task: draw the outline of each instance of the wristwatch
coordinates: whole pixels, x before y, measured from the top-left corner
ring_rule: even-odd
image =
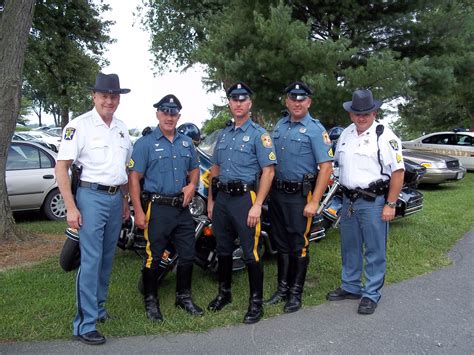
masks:
[[[392,202],[386,201],[385,204],[386,205],[390,207],[391,208],[396,208],[397,203],[396,202]]]

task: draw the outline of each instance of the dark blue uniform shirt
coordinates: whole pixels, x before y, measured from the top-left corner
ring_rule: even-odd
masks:
[[[256,174],[260,172],[262,168],[276,163],[276,157],[271,138],[264,128],[255,123],[250,118],[240,127],[235,129],[235,124],[225,128],[219,134],[212,159],[214,164],[220,166],[220,173],[219,178],[222,182],[226,183],[232,180],[241,180],[246,183],[254,183],[256,179]]]
[[[273,141],[277,155],[279,164],[275,168],[276,178],[283,180],[294,180],[301,181],[305,173],[314,173],[317,169],[317,164],[327,161],[333,161],[333,153],[331,147],[331,142],[325,129],[319,121],[308,114],[298,122],[291,122],[290,116],[283,117],[278,121],[272,134]]]
[[[130,170],[144,174],[144,181],[143,190],[165,195],[175,195],[181,192],[181,189],[187,184],[186,180],[188,172],[198,167],[199,163],[196,151],[191,138],[176,132],[173,142],[170,142],[162,133],[158,126],[152,133],[138,139],[134,146],[132,154],[132,166]]]

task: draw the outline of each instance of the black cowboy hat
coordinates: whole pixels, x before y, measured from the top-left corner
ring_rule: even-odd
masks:
[[[375,100],[370,90],[365,89],[363,90],[355,90],[352,97],[352,101],[348,101],[343,103],[343,108],[348,112],[359,114],[363,114],[373,112],[377,110],[383,103],[379,100]]]
[[[119,78],[117,74],[108,74],[98,73],[96,77],[96,82],[94,87],[91,87],[91,90],[95,92],[102,92],[112,94],[125,94],[130,92],[132,90],[124,88],[120,88],[120,83]]]

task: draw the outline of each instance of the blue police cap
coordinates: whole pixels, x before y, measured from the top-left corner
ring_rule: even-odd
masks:
[[[160,111],[171,114],[175,114],[179,113],[182,108],[182,106],[180,102],[177,97],[171,94],[164,96],[161,100],[153,105],[153,107],[157,108],[158,111]]]
[[[229,87],[226,93],[228,98],[230,99],[231,98],[237,100],[244,100],[250,97],[253,93],[249,86],[244,83],[239,81],[239,82],[234,83],[233,85]]]
[[[291,99],[299,101],[305,100],[307,97],[313,94],[313,91],[305,84],[302,82],[298,81],[292,83],[286,87],[284,91]]]

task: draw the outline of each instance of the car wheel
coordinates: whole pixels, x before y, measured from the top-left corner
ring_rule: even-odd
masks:
[[[66,216],[66,209],[64,201],[59,191],[59,189],[55,188],[47,195],[43,204],[43,211],[46,217],[50,220],[64,220]]]

